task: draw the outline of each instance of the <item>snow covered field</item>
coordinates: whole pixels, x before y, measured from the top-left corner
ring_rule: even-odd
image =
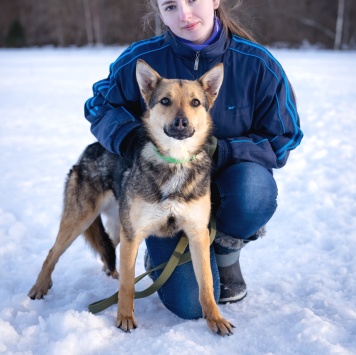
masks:
[[[211,334],[203,320],[189,321],[180,319],[164,308],[156,294],[135,302],[135,314],[140,327],[129,335],[114,327],[116,306],[95,316],[86,311],[88,304],[110,295],[117,290],[118,284],[101,272],[101,263],[79,237],[59,261],[53,275],[54,286],[44,301],[31,301],[27,295],[56,236],[62,204],[62,193],[65,176],[85,146],[94,140],[89,131],[89,125],[83,117],[83,103],[91,94],[91,84],[107,75],[109,65],[124,48],[0,50],[0,342],[0,353],[11,354],[229,354],[356,354],[356,52],[302,51],[274,50],[275,55],[284,67],[295,89],[305,138],[299,148],[293,152],[286,167],[275,174],[279,189],[279,208],[269,225],[266,237],[248,245],[241,254],[243,271],[248,285],[248,297],[239,303],[220,306],[221,313],[237,327],[233,336],[222,338]],[[144,244],[139,251],[136,274],[143,273]],[[151,283],[145,279],[137,288],[143,288]]]

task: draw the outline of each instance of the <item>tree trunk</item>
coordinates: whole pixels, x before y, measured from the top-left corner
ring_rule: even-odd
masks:
[[[85,23],[87,39],[87,43],[90,45],[94,44],[94,39],[92,23],[92,17],[90,4],[90,0],[83,0],[84,15],[85,19]]]
[[[345,0],[338,0],[338,10],[336,23],[335,38],[334,45],[334,49],[337,50],[341,48],[344,21],[345,9]]]
[[[95,44],[101,44],[103,43],[102,36],[101,16],[102,6],[101,1],[97,0],[93,0],[92,13],[93,29]]]

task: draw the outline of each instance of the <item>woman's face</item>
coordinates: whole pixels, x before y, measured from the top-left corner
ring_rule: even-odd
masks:
[[[219,0],[157,0],[157,2],[161,18],[165,25],[177,36],[190,41],[196,44],[204,43],[212,34],[214,23],[214,10],[218,8],[219,4]]]

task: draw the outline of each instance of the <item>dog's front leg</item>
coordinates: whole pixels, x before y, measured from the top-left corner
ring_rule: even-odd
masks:
[[[210,262],[210,250],[209,233],[208,229],[204,229],[188,236],[193,265],[194,270],[199,287],[199,296],[204,318],[205,318],[210,329],[215,333],[222,335],[228,335],[232,334],[233,325],[222,317],[220,313],[214,298],[213,285],[213,281]]]
[[[135,291],[134,287],[135,269],[135,263],[140,241],[137,237],[129,241],[122,228],[121,230],[120,257],[120,282],[118,306],[118,311],[117,315],[116,326],[126,332],[130,332],[131,329],[135,329],[137,326],[134,316],[134,295]]]

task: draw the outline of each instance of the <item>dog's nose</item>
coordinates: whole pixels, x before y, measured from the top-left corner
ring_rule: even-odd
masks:
[[[189,123],[188,119],[184,118],[176,117],[173,122],[173,126],[180,131],[181,131],[187,128],[189,124]]]
[[[171,137],[178,140],[182,140],[190,137],[194,135],[195,131],[193,126],[190,123],[187,117],[182,113],[178,112],[173,120],[168,126],[164,126],[164,133],[169,137]]]

